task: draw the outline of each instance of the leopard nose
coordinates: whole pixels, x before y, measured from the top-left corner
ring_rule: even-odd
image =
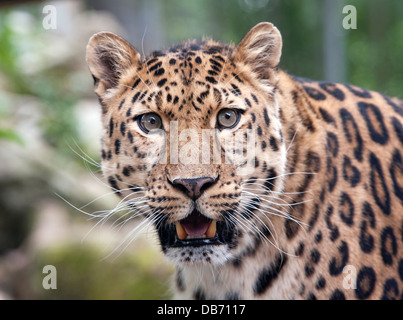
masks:
[[[202,177],[198,178],[184,179],[179,178],[172,181],[172,185],[176,188],[182,191],[190,197],[194,201],[199,198],[204,191],[211,186],[216,182],[216,179],[215,179],[211,177]]]

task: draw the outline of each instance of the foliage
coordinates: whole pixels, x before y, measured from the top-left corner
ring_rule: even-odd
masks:
[[[3,139],[13,141],[18,143],[22,145],[23,143],[23,141],[21,137],[14,131],[10,129],[1,128],[0,126],[0,139]]]
[[[349,73],[350,78],[347,81],[369,89],[382,92],[388,95],[403,98],[402,88],[403,86],[403,65],[402,61],[403,51],[403,22],[402,18],[403,8],[403,2],[398,0],[379,1],[375,0],[365,1],[361,0],[352,2],[357,8],[357,30],[348,31],[348,44],[347,49]]]
[[[246,32],[255,24],[262,21],[269,21],[275,24],[281,32],[283,37],[283,52],[280,67],[292,74],[313,79],[324,80],[323,33],[323,16],[324,0],[289,0],[285,1],[275,0],[228,0],[216,1],[212,0],[194,1],[171,0],[159,2],[162,7],[164,24],[168,26],[165,30],[165,35],[171,44],[189,38],[208,35],[220,41],[237,43]],[[389,95],[403,97],[402,91],[403,81],[403,64],[401,60],[403,53],[403,22],[401,18],[403,11],[403,2],[398,0],[379,1],[375,0],[356,0],[347,2],[342,0],[332,0],[355,6],[357,11],[357,29],[343,30],[346,42],[348,76],[346,82],[370,89],[383,92]],[[341,30],[344,16],[341,12],[333,12],[339,17]]]
[[[33,270],[32,285],[36,290],[39,299],[92,299],[96,300],[111,299],[170,299],[169,287],[170,271],[154,261],[158,261],[155,251],[146,248],[132,254],[125,253],[114,260],[111,258],[103,260],[104,252],[96,246],[73,244],[71,245],[58,246],[43,252],[37,256]],[[57,273],[57,289],[43,290],[42,285],[43,277],[42,270],[44,265],[52,265],[56,267]]]
[[[70,80],[74,71],[67,61],[60,63],[55,63],[51,53],[52,47],[48,46],[54,39],[44,32],[41,20],[39,6],[20,7],[18,11],[8,10],[0,11],[0,62],[0,75],[5,78],[4,83],[5,91],[0,96],[9,93],[16,95],[30,96],[40,102],[43,118],[41,125],[43,137],[48,144],[67,156],[69,153],[64,146],[66,137],[72,137],[77,136],[73,107],[83,95]],[[0,138],[6,138],[20,142],[18,135],[12,128],[2,128]],[[2,104],[0,108],[3,120],[12,117],[15,111],[12,104],[6,105]],[[0,99],[0,103],[5,103],[4,99]],[[6,126],[2,120],[1,127]]]

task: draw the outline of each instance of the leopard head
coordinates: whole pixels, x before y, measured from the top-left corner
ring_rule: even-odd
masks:
[[[154,52],[147,59],[123,39],[111,33],[103,32],[96,34],[90,39],[87,49],[87,61],[94,80],[95,91],[102,107],[103,134],[102,139],[102,166],[105,179],[130,210],[128,218],[140,216],[145,218],[132,233],[150,224],[155,226],[163,252],[176,264],[190,264],[201,263],[221,265],[229,261],[256,239],[270,240],[270,218],[281,214],[276,205],[283,186],[286,163],[286,151],[280,120],[276,89],[278,66],[281,54],[282,41],[279,31],[271,23],[260,23],[250,30],[237,46],[229,46],[211,40],[189,41],[163,51]]]

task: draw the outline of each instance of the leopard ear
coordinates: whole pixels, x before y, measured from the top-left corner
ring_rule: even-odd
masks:
[[[282,40],[280,32],[273,24],[267,22],[263,22],[258,24],[249,31],[235,48],[232,55],[234,61],[243,63],[249,65],[254,73],[261,79],[268,79],[272,70],[277,68],[280,61],[282,46]]]
[[[103,99],[108,90],[116,87],[125,75],[129,73],[133,68],[137,69],[141,62],[141,55],[127,42],[113,33],[105,32],[101,32],[92,36],[88,42],[86,56],[87,63],[94,80],[95,91],[101,100]]]

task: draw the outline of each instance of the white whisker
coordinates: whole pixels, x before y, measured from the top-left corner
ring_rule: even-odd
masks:
[[[293,143],[298,131],[299,130],[301,125],[299,124],[296,130],[290,143],[290,144],[286,150],[286,154],[287,154],[293,144]]]

